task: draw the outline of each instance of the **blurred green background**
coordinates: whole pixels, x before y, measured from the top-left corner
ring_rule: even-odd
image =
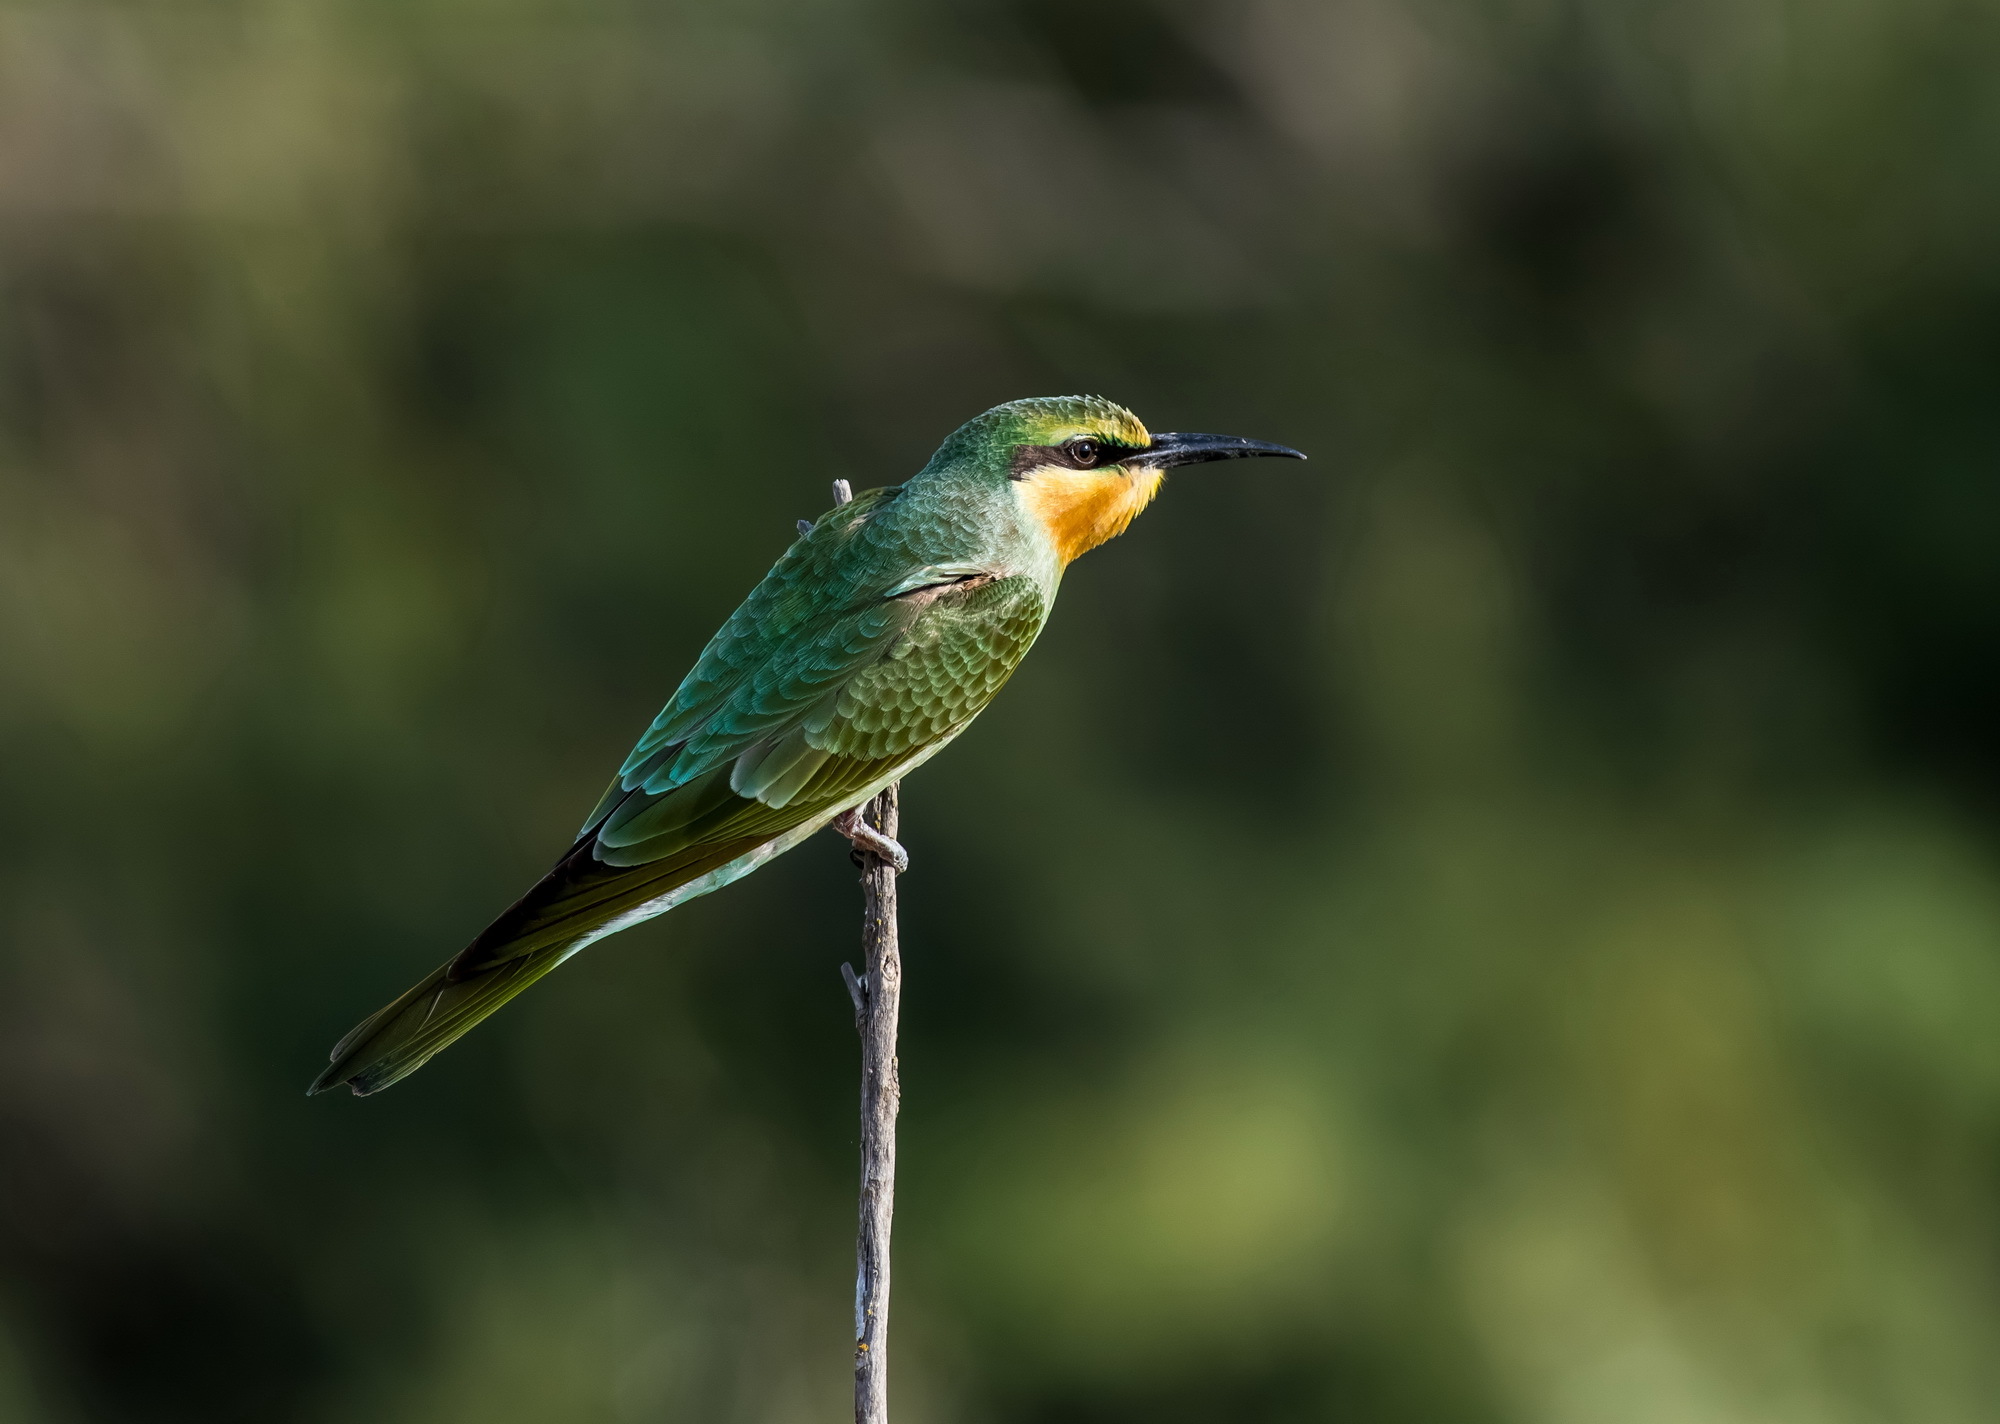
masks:
[[[1186,471],[1130,535],[1077,565],[1043,644],[976,730],[906,787],[904,1111],[895,1308],[895,1416],[905,1424],[1870,1424],[2000,1419],[2000,8],[1975,0],[709,0],[6,0],[0,40],[0,1419],[31,1424],[825,1422],[847,1414],[857,1050],[837,966],[856,952],[859,901],[843,844],[827,836],[725,893],[594,949],[394,1092],[363,1102],[301,1097],[335,1037],[458,947],[549,863],[704,640],[829,493],[901,480],[965,417],[1018,395],[1101,391],[1153,424],[1287,441],[1314,458]]]

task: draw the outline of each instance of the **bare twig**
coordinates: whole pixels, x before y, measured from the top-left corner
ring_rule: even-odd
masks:
[[[897,929],[897,873],[893,863],[857,845],[864,899],[862,974],[856,975],[851,965],[842,964],[842,974],[852,1000],[862,1047],[861,1116],[861,1172],[856,1293],[855,1424],[887,1424],[887,1333],[890,1286],[890,1244],[895,1182],[895,1129],[900,1097],[896,1049],[902,972]],[[892,783],[862,809],[862,821],[892,840],[899,835],[899,786]],[[834,482],[835,503],[844,505],[852,496],[845,480]]]
[[[895,867],[871,851],[862,851],[864,971],[855,988],[862,990],[858,1025],[862,1039],[860,1224],[857,1248],[855,1398],[855,1424],[887,1424],[887,1333],[890,1286],[890,1240],[894,1201],[896,1153],[895,1130],[900,1094],[896,1049],[902,972],[898,940]],[[879,832],[894,838],[898,824],[898,787],[893,784],[867,805],[863,818]]]

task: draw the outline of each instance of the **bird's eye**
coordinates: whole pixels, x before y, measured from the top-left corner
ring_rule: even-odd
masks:
[[[1066,442],[1064,449],[1076,465],[1085,467],[1097,464],[1101,451],[1100,442],[1088,437],[1078,437]]]

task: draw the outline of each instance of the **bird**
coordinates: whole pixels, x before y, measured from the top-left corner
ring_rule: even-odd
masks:
[[[595,942],[732,883],[827,827],[907,870],[906,850],[859,818],[858,808],[957,739],[1000,691],[1045,626],[1067,565],[1125,530],[1156,496],[1170,468],[1245,457],[1307,458],[1287,446],[1236,437],[1148,430],[1130,411],[1099,396],[1022,398],[985,411],[953,432],[918,473],[900,484],[866,491],[810,522],[723,625],[634,747],[556,865],[447,963],[341,1038],[308,1095],[344,1084],[363,1097],[402,1080],[549,971]]]

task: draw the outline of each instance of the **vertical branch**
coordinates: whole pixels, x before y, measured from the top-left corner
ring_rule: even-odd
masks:
[[[894,866],[871,851],[857,848],[864,898],[862,975],[843,963],[842,972],[853,1000],[862,1048],[861,1113],[861,1170],[855,1311],[855,1424],[887,1424],[887,1332],[890,1285],[890,1244],[895,1182],[895,1129],[900,1097],[896,1050],[902,973],[897,928],[897,874]],[[899,786],[893,783],[862,808],[862,817],[867,825],[893,840],[899,832]],[[842,505],[852,497],[846,480],[834,482],[835,502]]]
[[[891,1273],[890,1244],[895,1189],[896,1123],[901,1094],[896,1051],[902,971],[897,930],[897,875],[894,867],[872,852],[862,850],[864,976],[858,984],[857,1026],[862,1040],[861,1124],[861,1176],[856,1295],[855,1424],[887,1424],[887,1332]],[[862,816],[871,827],[894,839],[899,825],[898,786],[892,785],[867,804]]]

